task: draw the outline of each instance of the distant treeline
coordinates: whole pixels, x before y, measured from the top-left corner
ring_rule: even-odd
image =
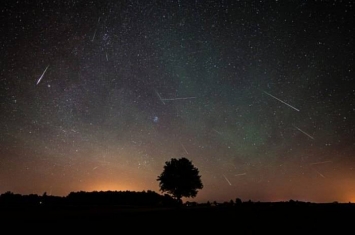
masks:
[[[136,206],[174,206],[179,202],[169,195],[161,195],[153,191],[148,190],[148,191],[137,192],[133,191],[102,191],[86,192],[82,191],[78,192],[72,192],[67,196],[64,197],[48,195],[45,193],[41,196],[36,194],[24,195],[7,192],[0,195],[0,206],[44,206],[71,205],[75,206],[96,205],[101,205]]]

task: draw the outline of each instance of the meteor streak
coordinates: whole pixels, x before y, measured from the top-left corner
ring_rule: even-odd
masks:
[[[182,147],[186,153],[187,154],[189,154],[187,150],[186,149],[182,143],[181,145]]]
[[[164,105],[165,105],[165,104],[159,93],[155,90],[156,93],[159,98]]]
[[[310,138],[314,140],[314,137],[313,137],[299,128],[296,126],[294,126],[295,128],[301,132],[306,135]]]
[[[227,179],[225,175],[223,175],[223,176],[230,186],[232,185],[230,181]]]
[[[165,101],[174,100],[178,100],[193,99],[197,97],[183,97],[181,98],[177,98],[163,99],[161,99]]]
[[[310,163],[310,165],[316,165],[323,164],[330,163],[333,161],[322,161],[324,162],[320,162]]]
[[[288,106],[297,111],[301,111],[300,110],[285,102],[276,97],[265,91],[263,91],[264,93],[275,99]]]
[[[38,80],[36,85],[38,85],[42,79],[47,70],[49,66],[50,65],[48,65]]]
[[[322,178],[326,178],[324,175],[319,172],[320,171],[315,170]]]

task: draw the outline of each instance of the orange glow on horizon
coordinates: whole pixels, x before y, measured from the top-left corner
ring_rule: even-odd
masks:
[[[122,184],[117,183],[113,183],[109,182],[110,183],[104,183],[100,182],[100,183],[89,185],[91,186],[86,187],[85,191],[89,191],[87,192],[94,191],[143,191],[141,190],[140,190],[136,187],[132,185]]]

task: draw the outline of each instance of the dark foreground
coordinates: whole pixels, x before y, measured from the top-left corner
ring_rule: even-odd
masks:
[[[107,206],[67,206],[10,207],[4,207],[0,208],[0,220],[2,224],[13,223],[19,224],[52,223],[62,224],[79,223],[102,223],[120,226],[120,227],[129,226],[133,228],[137,228],[146,226],[169,227],[171,231],[175,231],[193,228],[205,231],[218,229],[218,231],[224,231],[228,230],[241,232],[240,234],[264,234],[267,232],[282,234],[350,234],[345,232],[348,228],[350,233],[355,232],[355,204],[346,204],[336,203],[324,204],[304,203],[300,204],[296,203],[245,203],[238,205],[204,206],[165,208]]]

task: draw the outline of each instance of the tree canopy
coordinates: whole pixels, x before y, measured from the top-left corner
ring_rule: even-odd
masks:
[[[202,189],[203,185],[199,174],[199,170],[193,165],[191,161],[186,158],[182,158],[178,159],[173,158],[165,163],[163,172],[158,176],[157,181],[159,181],[160,191],[166,192],[174,197],[180,201],[182,197],[194,197],[198,194],[198,189]]]

